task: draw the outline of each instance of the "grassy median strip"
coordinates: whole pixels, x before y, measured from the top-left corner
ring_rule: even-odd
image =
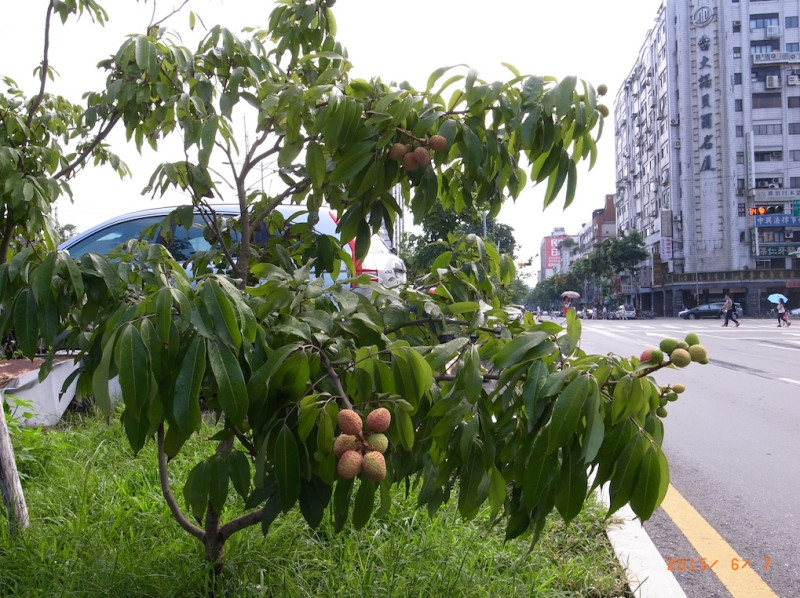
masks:
[[[351,528],[334,535],[325,521],[318,530],[310,530],[296,510],[278,518],[265,539],[257,526],[235,536],[228,542],[224,574],[215,596],[260,597],[470,597],[519,596],[554,597],[628,597],[623,574],[605,535],[602,510],[593,502],[568,526],[553,516],[542,538],[533,551],[524,539],[504,544],[502,527],[488,527],[488,516],[462,522],[453,500],[432,518],[398,490],[392,514],[357,531]],[[32,524],[28,531],[10,538],[4,511],[0,523],[0,596],[208,596],[208,590],[200,543],[181,530],[168,511],[160,491],[152,442],[134,458],[117,420],[109,422],[93,415],[72,417],[55,429],[15,436],[15,449]],[[208,454],[209,446],[197,440],[170,465],[171,478],[180,486],[196,459]]]

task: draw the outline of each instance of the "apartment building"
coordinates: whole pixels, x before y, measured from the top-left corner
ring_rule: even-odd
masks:
[[[615,98],[616,193],[614,198],[618,228],[640,231],[651,257],[621,285],[640,307],[673,316],[683,307],[720,299],[728,292],[745,307],[745,314],[768,310],[767,295],[778,291],[800,302],[800,162],[800,0],[665,0],[626,80]]]

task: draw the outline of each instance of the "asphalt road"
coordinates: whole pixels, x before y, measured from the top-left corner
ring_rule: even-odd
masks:
[[[689,598],[727,597],[758,598],[743,583],[747,568],[757,573],[776,595],[787,598],[800,597],[800,392],[800,319],[795,318],[792,326],[778,329],[774,320],[742,319],[742,326],[722,328],[718,320],[683,321],[674,317],[652,320],[583,322],[582,348],[590,353],[637,355],[647,346],[656,346],[665,335],[681,339],[689,331],[697,332],[712,361],[707,365],[693,364],[685,369],[663,369],[654,376],[660,383],[681,382],[688,388],[678,401],[668,404],[664,449],[669,462],[672,485],[734,550],[739,560],[719,559],[717,554],[700,554],[687,539],[694,530],[681,530],[661,508],[644,526]],[[702,567],[700,559],[719,561],[712,571]]]

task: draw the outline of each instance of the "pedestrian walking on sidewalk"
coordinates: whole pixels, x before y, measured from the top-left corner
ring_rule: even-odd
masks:
[[[776,309],[778,320],[777,326],[780,327],[785,324],[788,327],[791,323],[789,322],[788,315],[785,304],[782,298],[778,302]]]
[[[722,325],[723,326],[727,327],[730,320],[732,320],[736,325],[738,327],[740,323],[739,322],[734,303],[730,295],[726,294],[725,297],[725,302],[722,308],[722,311],[725,315],[725,319]]]

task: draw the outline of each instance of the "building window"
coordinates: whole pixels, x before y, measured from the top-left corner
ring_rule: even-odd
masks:
[[[750,51],[750,55],[765,54],[780,51],[780,40],[764,40],[762,41],[757,41],[751,42]]]
[[[769,124],[753,125],[753,135],[777,135],[782,134],[782,125],[781,123]],[[737,137],[740,136],[737,131]]]
[[[743,110],[743,100],[741,99],[735,99],[735,111],[738,112],[742,112]]]
[[[752,95],[752,109],[763,108],[772,108],[781,107],[781,93],[757,93]]]
[[[743,133],[743,126],[741,125],[737,125],[735,129],[735,133],[737,138],[740,138],[744,136]]]
[[[800,188],[800,177],[790,177],[790,188],[794,189],[799,188]]]
[[[800,43],[792,42],[794,43],[787,43],[786,46],[786,51],[792,53],[792,52],[797,53],[800,49]]]
[[[800,123],[789,123],[788,128],[788,133],[791,135],[800,135]]]
[[[776,13],[769,13],[767,14],[756,14],[750,16],[749,24],[751,30],[765,28],[769,26],[779,26],[779,15]]]
[[[732,32],[735,33],[740,33],[741,31],[741,22],[739,21],[733,21],[732,24]]]
[[[744,203],[738,203],[737,210],[738,216],[742,217],[747,215],[746,214],[746,204]]]
[[[794,162],[800,162],[800,150],[790,150],[789,152],[790,160]],[[792,177],[792,188],[796,188],[794,184],[794,179],[798,177],[794,177],[793,179]]]
[[[736,155],[736,163],[739,164],[743,164],[745,163],[744,156],[744,152],[737,152]]]
[[[789,16],[785,17],[785,27],[788,28],[798,28],[798,16]]]
[[[734,73],[734,85],[741,85],[742,83],[742,73],[740,72],[736,72],[738,73]]]
[[[800,108],[800,96],[791,96],[787,97],[787,107],[790,108]]]
[[[741,58],[741,47],[734,47],[733,50],[733,58],[738,59],[736,58]]]

